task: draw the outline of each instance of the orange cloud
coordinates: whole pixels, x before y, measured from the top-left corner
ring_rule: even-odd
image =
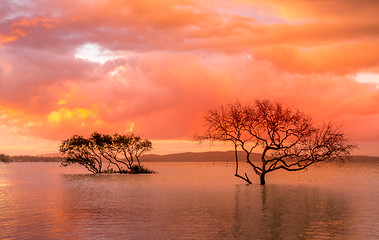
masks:
[[[101,81],[71,83],[69,87],[55,88],[55,101],[33,121],[29,124],[31,117],[30,112],[11,117],[20,120],[12,125],[18,124],[27,132],[51,139],[60,139],[68,136],[74,132],[87,133],[97,130],[112,132],[122,132],[130,128],[130,124],[134,122],[136,131],[156,139],[189,139],[195,131],[202,128],[202,115],[207,109],[216,105],[240,99],[244,101],[251,101],[257,97],[271,97],[299,108],[309,113],[321,121],[332,119],[336,120],[341,119],[345,116],[376,115],[379,103],[376,90],[372,85],[359,83],[350,78],[329,76],[317,74],[307,76],[295,75],[289,75],[259,61],[251,60],[243,56],[230,57],[221,55],[217,57],[198,58],[194,55],[166,54],[157,52],[141,55],[133,63],[121,62],[125,70],[116,75],[110,75],[112,69],[105,65],[102,67],[109,70]]]
[[[270,0],[260,0],[252,2],[248,0],[237,0],[240,2],[253,5],[259,7],[268,9],[284,18],[296,20],[309,20],[340,21],[342,20],[351,22],[358,21],[366,21],[373,22],[378,20],[378,15],[376,14],[379,10],[379,6],[378,2],[367,0],[363,0],[358,2],[353,0],[347,0],[343,1],[333,0],[309,1],[299,0],[290,1]]]
[[[358,81],[356,76],[362,73],[379,73],[379,63],[377,3],[368,2],[352,14],[356,4],[352,1],[328,1],[327,7],[325,1],[259,1],[214,1],[210,2],[186,0],[112,1],[62,1],[34,2],[29,6],[22,6],[13,1],[4,0],[4,8],[0,9],[0,39],[2,43],[0,63],[0,125],[4,128],[14,129],[17,134],[53,140],[59,140],[75,134],[88,134],[93,131],[114,132],[126,132],[134,122],[133,131],[151,139],[188,139],[203,127],[202,115],[208,108],[238,100],[249,102],[257,98],[273,98],[307,112],[320,122],[331,120],[343,123],[354,140],[361,141],[379,141],[379,131],[374,125],[379,119],[378,113],[379,105],[378,90],[379,80],[368,83]],[[92,48],[82,50],[83,46],[96,46]]]
[[[18,19],[15,21],[11,22],[10,27],[9,33],[1,34],[0,35],[0,42],[5,43],[7,43],[12,42],[25,37],[31,32],[31,28],[33,28],[41,26],[46,29],[50,29],[54,26],[55,22],[55,20],[51,18],[44,18],[36,17],[34,18],[22,18]]]
[[[303,48],[276,46],[259,48],[254,51],[254,56],[258,59],[263,59],[268,60],[280,68],[286,71],[310,73],[315,72],[332,72],[338,74],[349,74],[357,72],[370,70],[379,64],[379,48],[376,40],[368,40],[368,41],[345,43],[326,45],[322,45],[317,47]]]

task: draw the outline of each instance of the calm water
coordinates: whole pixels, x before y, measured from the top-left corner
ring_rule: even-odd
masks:
[[[79,167],[60,168],[58,163],[15,163],[8,165],[0,165],[0,239],[276,239],[379,239],[379,163],[350,163],[343,166],[330,164],[313,167],[306,171],[297,173],[277,172],[267,176],[267,186],[247,185],[233,176],[233,165],[222,163],[145,163],[147,167],[157,170],[159,174],[147,175],[91,175]]]

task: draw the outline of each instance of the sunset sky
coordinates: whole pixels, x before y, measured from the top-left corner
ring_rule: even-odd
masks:
[[[60,141],[75,134],[87,135],[95,131],[106,133],[126,133],[130,131],[153,141],[154,153],[166,153],[221,149],[226,146],[215,147],[201,146],[192,142],[192,136],[203,128],[202,116],[207,109],[234,101],[251,102],[258,98],[271,98],[289,106],[298,108],[312,116],[316,122],[332,121],[342,124],[350,139],[361,148],[353,153],[379,156],[379,1],[363,0],[323,0],[317,1],[295,0],[290,1],[274,0],[207,0],[134,0],[0,0],[0,152],[8,154],[41,154],[57,152]]]

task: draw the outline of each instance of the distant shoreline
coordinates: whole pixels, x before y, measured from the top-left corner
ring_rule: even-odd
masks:
[[[199,152],[201,153],[193,152],[179,153],[162,155],[152,154],[148,154],[142,157],[141,160],[143,162],[234,162],[235,158],[234,151],[228,151],[222,152],[215,151],[211,152]],[[13,156],[13,162],[62,162],[64,159],[64,157],[56,156]],[[366,156],[360,155],[351,156],[351,160],[347,162],[379,162],[379,157]],[[253,153],[252,160],[255,161],[259,161],[260,154]],[[241,161],[245,160],[244,152],[238,152],[238,156]]]

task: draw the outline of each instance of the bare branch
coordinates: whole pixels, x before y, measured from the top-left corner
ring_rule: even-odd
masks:
[[[207,128],[206,132],[202,135],[196,136],[196,140],[223,141],[232,142],[235,147],[235,152],[239,148],[245,153],[247,162],[253,169],[256,174],[261,176],[261,180],[264,185],[264,177],[266,173],[281,169],[289,171],[297,171],[302,170],[315,163],[329,161],[337,159],[342,159],[350,154],[351,150],[356,147],[348,141],[340,127],[329,123],[322,126],[316,126],[308,116],[298,110],[284,107],[280,103],[267,100],[256,100],[254,106],[244,105],[238,102],[210,110],[204,116]],[[259,146],[264,147],[261,156],[261,167],[251,161],[252,152]],[[248,178],[238,175],[238,165],[236,165],[236,176],[249,182]],[[236,155],[236,164],[238,164],[237,153]]]

